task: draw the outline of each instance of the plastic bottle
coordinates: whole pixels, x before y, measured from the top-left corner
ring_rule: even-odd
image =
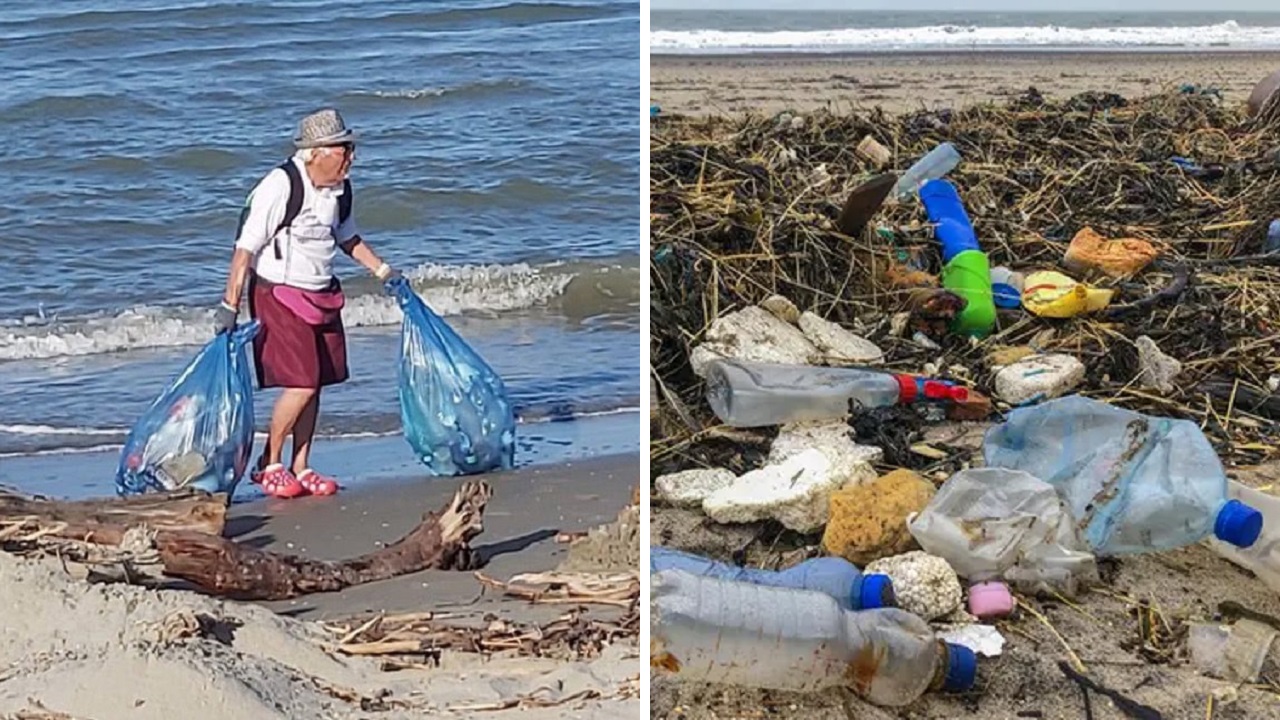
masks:
[[[1023,275],[1004,266],[998,266],[990,270],[990,276],[992,287],[993,301],[997,308],[1014,309],[1021,307],[1021,297],[1025,283],[1025,279]]]
[[[863,409],[915,402],[918,398],[964,402],[968,397],[968,389],[945,382],[864,369],[764,363],[738,360],[717,360],[707,364],[707,401],[723,423],[736,427],[760,427],[803,421],[843,418],[849,416],[851,401]]]
[[[651,664],[690,679],[758,688],[808,692],[844,685],[876,705],[903,706],[930,690],[964,691],[972,687],[976,674],[976,657],[970,649],[938,640],[923,619],[898,607],[848,612],[840,608],[836,600],[822,592],[774,587],[702,577],[675,569],[655,574],[651,585]]]
[[[942,247],[943,270],[942,285],[967,300],[966,307],[954,317],[951,328],[953,332],[978,337],[985,337],[995,325],[996,313],[988,258],[981,249],[970,220],[955,188],[947,180],[935,179],[924,184],[920,189],[920,196],[931,223],[935,223],[935,235]]]
[[[739,567],[693,554],[654,545],[650,552],[650,572],[654,573],[666,570],[681,570],[697,575],[777,587],[785,587],[823,592],[834,597],[843,609],[858,610],[895,606],[895,600],[891,579],[883,574],[864,574],[854,565],[843,558],[835,557],[813,558],[781,571]]]
[[[1012,410],[1006,422],[990,430],[984,441],[986,466],[1022,470],[1054,486],[1082,530],[1083,538],[1097,556],[1109,556],[1174,549],[1196,543],[1211,535],[1238,547],[1250,547],[1260,535],[1264,516],[1256,509],[1228,496],[1228,480],[1211,444],[1193,421],[1147,416],[1074,394],[1031,407]]]
[[[1280,251],[1280,219],[1275,219],[1270,223],[1264,249],[1268,253]]]
[[[943,177],[959,164],[961,156],[953,145],[948,142],[937,146],[910,167],[901,176],[893,192],[899,201],[905,200],[929,181]]]

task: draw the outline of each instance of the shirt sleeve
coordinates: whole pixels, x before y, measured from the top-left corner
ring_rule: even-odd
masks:
[[[278,168],[268,173],[251,192],[248,201],[248,211],[240,228],[235,246],[256,255],[271,241],[275,230],[284,218],[290,188],[288,178],[284,171]]]
[[[351,213],[348,217],[345,222],[340,223],[335,234],[335,240],[340,245],[344,245],[352,240],[359,234],[355,220],[355,216],[354,197],[353,199]]]

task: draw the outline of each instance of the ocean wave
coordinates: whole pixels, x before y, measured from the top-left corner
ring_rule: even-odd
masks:
[[[46,425],[0,425],[0,459],[40,456],[118,452],[123,446],[130,428],[55,427]],[[532,428],[543,424],[640,413],[636,397],[626,398],[602,399],[569,409],[551,404],[540,404],[516,409],[518,426]],[[401,433],[398,414],[384,417],[354,418],[349,417],[339,418],[342,424],[356,427],[351,430],[340,430],[333,427],[322,428],[315,433],[318,440],[351,440],[393,437]],[[254,432],[255,442],[265,441],[266,433],[260,428]]]
[[[574,286],[572,316],[592,315],[579,296],[582,287],[597,288],[599,312],[611,312],[617,307],[617,278],[634,277],[638,289],[638,272],[631,269],[585,263],[519,264],[502,265],[448,265],[426,264],[406,273],[418,294],[442,317],[479,312],[495,314],[548,304]],[[213,309],[157,306],[138,306],[118,312],[68,318],[41,315],[0,322],[0,361],[89,355],[140,349],[198,345],[208,341],[213,325]],[[402,312],[377,284],[362,278],[347,282],[343,322],[348,328],[396,325],[401,322]]]
[[[455,86],[437,86],[356,90],[344,94],[340,100],[344,102],[355,101],[383,101],[387,102],[432,100],[448,96],[469,99],[485,96],[505,93],[509,91],[523,89],[527,83],[518,79],[511,78],[506,79],[469,83]]]
[[[935,49],[987,47],[1130,48],[1169,47],[1173,48],[1222,47],[1242,49],[1280,48],[1280,26],[1242,26],[1233,20],[1213,25],[1172,27],[1143,26],[1080,28],[1049,25],[1041,26],[999,27],[967,25],[939,25],[919,27],[870,28],[844,28],[824,30],[755,32],[705,29],[684,31],[654,31],[650,33],[651,52],[729,51],[830,51]]]

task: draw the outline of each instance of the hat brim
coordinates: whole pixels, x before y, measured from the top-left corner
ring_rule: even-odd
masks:
[[[299,149],[313,148],[331,146],[346,143],[355,142],[357,135],[353,130],[348,129],[340,133],[326,137],[303,140],[305,139],[295,137],[294,142],[295,147]]]

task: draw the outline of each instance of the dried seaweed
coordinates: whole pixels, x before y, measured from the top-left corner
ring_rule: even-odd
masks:
[[[707,463],[741,464],[740,448],[710,445],[716,422],[702,397],[704,387],[687,360],[714,318],[775,294],[862,333],[883,348],[890,369],[921,373],[924,363],[968,368],[979,392],[992,393],[992,376],[983,358],[996,346],[1029,345],[1078,357],[1088,370],[1081,393],[1143,412],[1194,419],[1228,462],[1255,463],[1276,455],[1268,379],[1279,372],[1280,258],[1263,254],[1267,225],[1280,214],[1280,101],[1252,120],[1211,96],[1175,93],[1135,99],[1092,93],[1055,103],[1030,92],[1008,104],[894,116],[881,112],[771,117],[709,118],[665,117],[653,123],[651,138],[651,284],[652,374],[663,386],[651,449],[655,474]],[[840,234],[836,224],[848,191],[882,171],[853,151],[868,134],[894,153],[893,169],[901,171],[941,141],[952,141],[965,159],[951,174],[992,264],[1027,270],[1059,268],[1070,237],[1087,225],[1105,236],[1146,238],[1162,251],[1162,258],[1136,278],[1124,281],[1089,279],[1116,292],[1112,313],[1063,321],[1038,318],[1022,311],[1002,312],[995,336],[977,344],[956,336],[939,338],[939,351],[891,335],[889,317],[905,309],[907,290],[886,281],[885,272],[899,257],[936,255],[936,242],[919,201],[887,205],[857,237]],[[1134,339],[1146,334],[1185,368],[1169,396],[1141,388]],[[1184,157],[1214,171],[1199,172],[1169,161]]]

